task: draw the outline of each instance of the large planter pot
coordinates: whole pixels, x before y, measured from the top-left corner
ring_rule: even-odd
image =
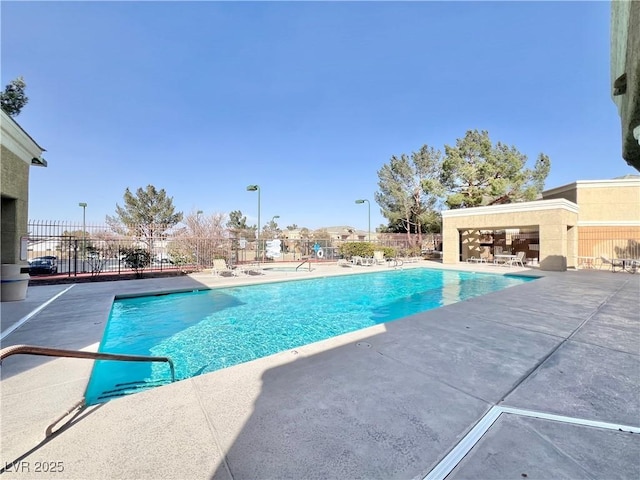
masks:
[[[24,300],[26,298],[28,283],[30,277],[28,273],[20,273],[23,265],[17,264],[2,264],[0,267],[0,302]]]

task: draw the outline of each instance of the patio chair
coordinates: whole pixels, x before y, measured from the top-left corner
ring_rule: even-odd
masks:
[[[612,272],[616,272],[616,268],[618,268],[622,271],[624,269],[624,265],[622,261],[620,260],[613,259],[613,260],[608,257],[604,255],[600,255],[602,256],[600,257],[602,261],[601,267],[608,264],[608,268],[610,268]]]
[[[229,268],[225,260],[223,259],[213,259],[212,273],[213,275],[223,277],[238,276],[239,271]]]
[[[524,264],[525,252],[523,251],[519,251],[514,258],[511,259],[507,262],[509,266],[518,265],[519,265],[524,268]]]
[[[379,250],[373,252],[373,259],[375,264],[378,265],[385,265],[384,252]]]

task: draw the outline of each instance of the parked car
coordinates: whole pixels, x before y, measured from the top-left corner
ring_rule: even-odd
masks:
[[[153,260],[152,264],[155,266],[168,266],[174,263],[169,258],[163,257],[164,258],[157,259],[157,258]]]
[[[28,261],[29,264],[37,260],[44,260],[48,261],[53,265],[57,267],[57,263],[58,257],[49,255],[45,256],[42,256],[36,257]]]
[[[29,267],[29,274],[35,275],[42,274],[57,274],[57,267],[52,260],[48,260],[43,258],[36,258],[31,261]]]

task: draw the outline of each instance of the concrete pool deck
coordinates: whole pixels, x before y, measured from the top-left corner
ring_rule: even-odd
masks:
[[[355,332],[71,413],[56,425],[57,433],[45,440],[45,430],[82,397],[91,371],[92,361],[16,355],[3,360],[1,390],[1,465],[4,478],[143,479],[230,479],[473,478],[486,479],[523,478],[640,478],[640,275],[605,271],[533,272],[539,280]],[[96,351],[115,295],[172,291],[370,271],[387,267],[340,267],[319,264],[312,273],[271,272],[259,277],[220,278],[201,273],[185,277],[29,287],[27,301],[1,303],[3,345],[28,344]],[[524,269],[458,264],[453,269],[503,273],[530,272]],[[438,263],[422,262],[406,266],[446,268]]]

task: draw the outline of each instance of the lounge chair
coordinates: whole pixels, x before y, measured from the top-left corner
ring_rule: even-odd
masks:
[[[338,267],[339,266],[346,267],[352,267],[353,265],[352,263],[345,259],[339,259],[337,262]]]
[[[394,258],[391,258],[386,261],[387,266],[389,267],[398,268],[402,268],[403,264],[404,263],[402,259],[398,257]]]
[[[360,260],[360,265],[365,266],[370,266],[374,265],[375,261],[374,261],[373,257],[362,257]]]
[[[243,266],[241,272],[246,274],[247,275],[264,275],[265,271],[264,270],[260,264],[256,262],[257,263],[252,263],[248,265]]]
[[[409,256],[403,257],[403,261],[406,263],[416,263],[422,260],[422,257],[413,255],[415,256]]]
[[[600,257],[602,261],[601,267],[601,269],[603,265],[608,265],[612,272],[616,272],[616,268],[620,268],[618,269],[622,270],[624,269],[624,263],[620,260],[613,260],[609,258],[603,255]]]
[[[373,259],[375,264],[377,265],[381,265],[385,264],[384,253],[383,251],[373,251]]]
[[[472,256],[468,258],[467,257],[467,262],[470,263],[487,263],[487,259],[484,257],[478,257]]]
[[[213,259],[212,273],[213,275],[223,277],[237,276],[241,272],[238,270],[232,269],[228,267],[226,261],[223,259]]]

